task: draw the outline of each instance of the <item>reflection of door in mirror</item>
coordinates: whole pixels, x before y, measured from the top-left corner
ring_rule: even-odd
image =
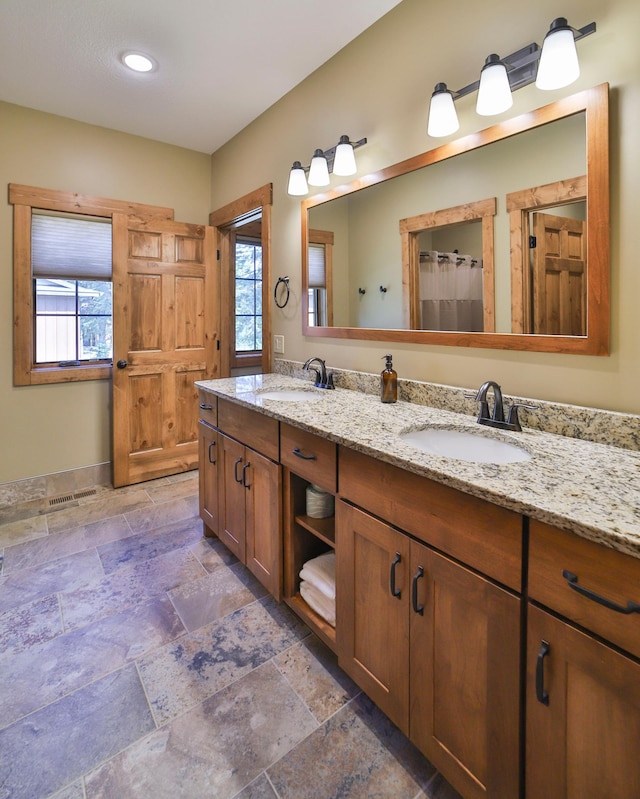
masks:
[[[439,331],[486,332],[495,330],[493,218],[496,212],[496,198],[490,198],[400,220],[402,244],[404,315],[405,326],[412,329]]]
[[[309,231],[308,258],[308,323],[310,327],[323,326],[329,326],[333,324],[333,275],[332,262],[334,235],[332,231],[314,229]]]
[[[513,332],[555,335],[586,336],[587,257],[586,220],[586,176],[582,175],[575,178],[529,188],[507,195],[507,207],[511,222],[511,260],[512,316]]]

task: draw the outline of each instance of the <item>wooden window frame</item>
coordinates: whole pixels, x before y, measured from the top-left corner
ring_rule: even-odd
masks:
[[[109,379],[112,373],[112,365],[91,363],[74,367],[61,367],[56,365],[35,363],[35,314],[31,254],[31,221],[33,209],[110,218],[117,212],[123,213],[143,219],[158,218],[173,220],[174,214],[173,209],[54,190],[26,186],[18,184],[9,184],[9,201],[14,207],[14,244],[13,267],[14,304],[13,385],[18,386],[74,382],[79,381]]]

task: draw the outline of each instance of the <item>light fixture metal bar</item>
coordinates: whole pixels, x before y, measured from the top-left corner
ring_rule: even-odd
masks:
[[[323,155],[327,160],[329,172],[332,171],[336,151],[339,143],[338,143],[327,150],[323,151]],[[354,150],[362,146],[368,142],[366,137],[356,141],[349,141]],[[311,165],[303,166],[302,169],[308,174]]]
[[[542,48],[535,42],[501,59],[507,70],[510,85],[512,90],[521,88],[535,81],[536,75],[536,65],[540,58]],[[593,22],[579,29],[571,28],[574,33],[574,39],[577,41],[595,32],[597,23]],[[479,80],[478,80],[452,93],[454,101],[479,89]]]

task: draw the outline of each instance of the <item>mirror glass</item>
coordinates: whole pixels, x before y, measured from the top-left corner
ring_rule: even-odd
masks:
[[[608,87],[604,85],[573,96],[432,151],[303,202],[303,276],[307,278],[309,229],[332,244],[324,247],[329,268],[324,286],[305,283],[304,333],[310,335],[567,352],[604,353],[608,348]],[[327,309],[319,313],[310,313],[314,306]]]

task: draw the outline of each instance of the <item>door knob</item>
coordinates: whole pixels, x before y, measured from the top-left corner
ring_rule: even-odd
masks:
[[[116,365],[118,369],[122,369],[126,368],[128,364],[126,360],[122,359],[117,361]]]

